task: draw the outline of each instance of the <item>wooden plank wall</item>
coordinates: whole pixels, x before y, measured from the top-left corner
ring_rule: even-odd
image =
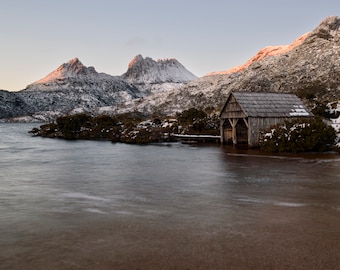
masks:
[[[260,137],[260,131],[268,128],[273,125],[275,125],[279,123],[283,123],[286,118],[250,118],[248,119],[249,125],[249,139],[248,137],[249,145],[250,147],[254,147],[258,146],[259,141]]]

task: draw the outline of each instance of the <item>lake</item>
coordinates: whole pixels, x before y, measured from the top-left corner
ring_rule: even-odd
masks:
[[[39,124],[17,124],[1,123],[0,128],[0,269],[340,269],[340,154],[268,155],[255,150],[241,149],[217,145],[199,145],[193,146],[176,143],[166,143],[146,145],[132,145],[99,141],[71,141],[33,137],[27,132]]]

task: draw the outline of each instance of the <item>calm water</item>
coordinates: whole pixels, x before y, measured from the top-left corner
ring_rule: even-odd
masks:
[[[340,269],[340,154],[269,156],[255,151],[239,150],[216,145],[206,146],[189,146],[176,143],[140,146],[91,141],[68,141],[32,137],[26,132],[37,124],[0,124],[0,269]]]

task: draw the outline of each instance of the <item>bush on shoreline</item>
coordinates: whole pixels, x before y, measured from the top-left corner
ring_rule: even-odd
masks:
[[[263,132],[263,136],[260,142],[260,148],[265,151],[270,152],[313,152],[311,151],[320,152],[331,150],[336,139],[336,132],[332,127],[324,123],[320,117],[314,118],[303,118],[285,121],[284,124],[279,124],[271,127],[270,129]]]
[[[78,114],[67,116],[58,117],[55,122],[47,124],[40,126],[40,129],[33,129],[36,131],[34,133],[32,129],[32,133],[42,137],[59,138],[67,139],[71,140],[76,139],[100,139],[117,141],[117,137],[121,130],[121,126],[118,121],[114,118],[106,115],[102,115],[95,117],[91,117],[90,115],[82,113],[83,114]]]

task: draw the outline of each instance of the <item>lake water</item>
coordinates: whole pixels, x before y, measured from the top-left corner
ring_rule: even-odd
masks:
[[[38,124],[0,124],[0,269],[340,269],[340,154],[270,155],[248,150],[239,150],[218,145],[192,146],[176,143],[165,143],[142,146],[96,141],[70,141],[32,137],[26,132]]]

